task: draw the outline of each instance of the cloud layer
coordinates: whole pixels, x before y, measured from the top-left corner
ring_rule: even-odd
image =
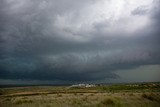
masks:
[[[136,68],[142,65],[156,65],[160,64],[160,52],[159,48],[160,34],[159,27],[160,29],[160,0],[136,0],[132,1],[126,0],[118,0],[120,1],[112,0],[83,0],[79,1],[71,0],[30,0],[1,0],[0,9],[0,79],[7,79],[38,80],[49,80],[77,82],[82,81],[91,81],[102,80],[112,78],[121,78],[113,71],[119,70]]]

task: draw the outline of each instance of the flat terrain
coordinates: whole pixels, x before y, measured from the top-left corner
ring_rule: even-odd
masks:
[[[160,84],[158,83],[150,83],[146,84],[135,84],[115,85],[106,85],[87,88],[85,87],[79,87],[59,86],[40,86],[24,87],[4,88],[0,88],[0,107],[160,107]]]

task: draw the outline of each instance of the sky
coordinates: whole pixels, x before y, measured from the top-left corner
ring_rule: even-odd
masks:
[[[160,82],[160,4],[160,0],[0,0],[0,84],[57,84],[84,83],[113,83],[148,82]]]

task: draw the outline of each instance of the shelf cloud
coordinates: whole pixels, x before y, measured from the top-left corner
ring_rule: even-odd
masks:
[[[153,65],[160,66],[160,52],[159,48],[160,44],[160,0],[136,0],[132,1],[128,0],[82,0],[80,1],[70,0],[7,0],[1,0],[0,7],[0,79],[19,80],[55,81],[59,81],[78,82],[108,80],[121,78],[121,76],[114,71],[130,70],[142,66]],[[145,76],[145,70],[143,76]],[[136,76],[132,78],[136,78]]]

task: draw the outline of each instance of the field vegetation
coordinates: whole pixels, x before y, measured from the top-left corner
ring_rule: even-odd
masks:
[[[148,84],[131,84],[111,85],[105,85],[87,88],[83,87],[58,86],[42,86],[22,87],[4,88],[0,88],[0,107],[160,107],[160,84],[158,83],[150,83]]]

